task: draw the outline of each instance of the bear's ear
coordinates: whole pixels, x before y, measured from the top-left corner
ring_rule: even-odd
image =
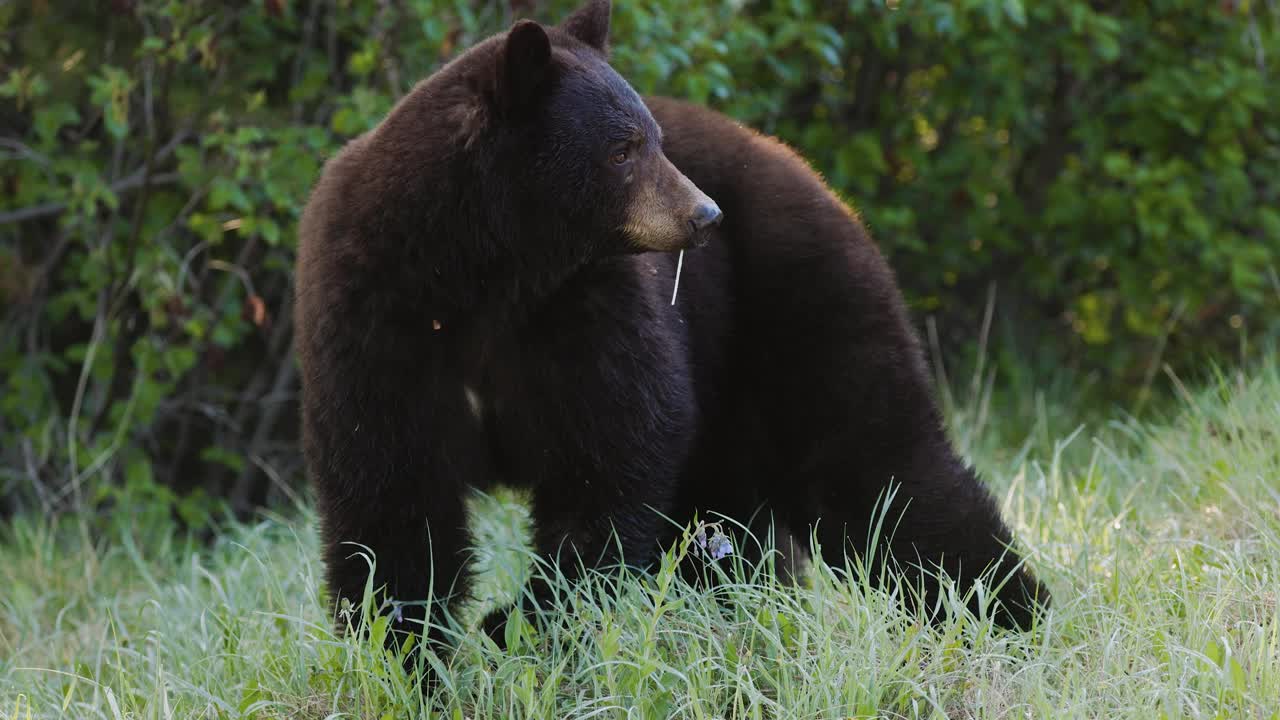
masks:
[[[549,79],[551,62],[551,48],[549,39],[545,31],[537,22],[522,19],[514,25],[508,33],[498,59],[495,77],[495,101],[503,113],[516,113],[529,104],[546,85]]]
[[[611,0],[589,0],[586,4],[563,21],[559,26],[566,33],[601,52],[607,54],[610,26]]]

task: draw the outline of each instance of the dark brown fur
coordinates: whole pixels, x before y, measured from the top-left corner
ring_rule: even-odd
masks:
[[[676,507],[711,509],[742,519],[761,507],[784,526],[803,533],[814,527],[826,561],[840,567],[847,550],[866,552],[876,506],[892,482],[899,486],[885,517],[884,533],[894,556],[908,566],[919,561],[969,582],[989,568],[999,581],[1011,572],[996,618],[1004,625],[1029,626],[1035,597],[1047,604],[1048,595],[1011,550],[1012,538],[989,493],[951,449],[933,394],[923,354],[892,272],[862,224],[794,151],[706,108],[663,98],[649,98],[646,103],[666,133],[665,153],[679,169],[719,203],[726,216],[712,249],[723,249],[728,259],[713,260],[709,274],[703,264],[715,253],[690,253],[686,258],[686,288],[711,284],[732,287],[732,321],[724,338],[726,359],[714,374],[721,393],[714,406],[720,413],[705,420],[705,445],[696,449]],[[715,325],[724,333],[722,318],[694,320],[696,326]]]
[[[297,345],[303,372],[304,449],[319,501],[330,592],[358,604],[369,570],[355,542],[376,554],[374,584],[396,599],[447,606],[466,588],[467,522],[462,501],[468,488],[507,483],[532,488],[536,547],[572,575],[578,562],[649,565],[674,534],[655,510],[683,522],[714,510],[744,520],[762,508],[801,534],[815,526],[826,559],[840,565],[846,551],[864,553],[873,507],[891,480],[902,484],[891,512],[894,557],[906,564],[938,565],[969,583],[982,568],[1011,574],[998,620],[1025,627],[1045,592],[1003,547],[1012,540],[989,494],[953,452],[945,436],[919,347],[891,272],[856,218],[793,152],[709,110],[658,98],[645,105],[605,64],[609,3],[595,0],[557,29],[523,22],[472,49],[412,90],[374,131],[354,141],[327,165],[303,217],[298,264]],[[711,245],[687,253],[678,303],[670,304],[676,257],[644,249],[675,249],[709,237]],[[402,619],[439,622],[437,611],[409,605]],[[505,616],[497,612],[485,624],[495,635]],[[535,585],[528,597],[544,599],[548,588]]]

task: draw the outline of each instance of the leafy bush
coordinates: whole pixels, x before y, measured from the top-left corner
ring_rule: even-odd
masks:
[[[239,511],[291,491],[299,472],[295,415],[296,366],[290,351],[291,270],[298,215],[323,162],[344,140],[375,125],[397,97],[454,53],[525,14],[557,19],[575,1],[324,0],[46,2],[0,4],[0,240],[0,493],[10,508],[163,501],[193,523],[209,508],[200,497],[224,498]],[[1169,0],[1117,9],[1081,0],[813,1],[695,3],[653,0],[615,8],[615,64],[637,87],[710,103],[797,146],[859,208],[896,266],[919,313],[938,314],[958,338],[973,339],[987,285],[998,280],[1003,314],[1040,345],[1126,380],[1202,349],[1232,352],[1240,338],[1266,338],[1279,332],[1280,114],[1273,67],[1280,61],[1280,14],[1272,3]]]
[[[1280,306],[1280,111],[1274,66],[1280,50],[1280,13],[1274,4],[1167,0],[1139,5],[1055,0],[1025,4],[1021,1],[889,2],[773,3],[753,24],[769,42],[756,53],[732,53],[731,75],[760,95],[729,93],[728,109],[782,135],[816,161],[832,183],[853,199],[884,246],[920,310],[948,314],[970,338],[984,286],[998,280],[1005,310],[1016,313],[1038,340],[1053,334],[1059,348],[1124,380],[1139,376],[1159,360],[1166,336],[1174,359],[1190,360],[1202,349],[1230,350],[1240,337],[1275,337]]]

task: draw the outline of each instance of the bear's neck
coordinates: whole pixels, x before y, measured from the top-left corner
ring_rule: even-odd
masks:
[[[517,320],[529,316],[593,258],[592,239],[576,237],[556,208],[542,207],[521,183],[505,181],[509,172],[496,157],[474,149],[484,143],[422,143],[401,143],[404,133],[379,128],[368,138],[369,162],[363,182],[380,190],[377,204],[360,224],[373,226],[372,238],[383,247],[369,255],[385,259],[386,265],[373,275],[388,279],[389,305],[401,308],[421,308],[441,321],[477,316]]]
[[[588,248],[575,248],[572,239],[552,233],[537,235],[502,219],[502,212],[470,203],[444,189],[434,194],[434,202],[423,198],[408,198],[394,205],[418,209],[400,218],[398,231],[380,235],[395,245],[395,250],[384,255],[390,259],[389,266],[375,275],[397,280],[386,287],[397,296],[396,306],[424,308],[437,320],[457,322],[469,317],[504,318],[516,323],[534,313],[592,260]]]

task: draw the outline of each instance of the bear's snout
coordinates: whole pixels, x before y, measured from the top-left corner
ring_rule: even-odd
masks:
[[[695,210],[690,220],[693,231],[697,233],[706,229],[719,225],[723,218],[723,214],[718,205],[708,198],[704,203],[700,204]]]

